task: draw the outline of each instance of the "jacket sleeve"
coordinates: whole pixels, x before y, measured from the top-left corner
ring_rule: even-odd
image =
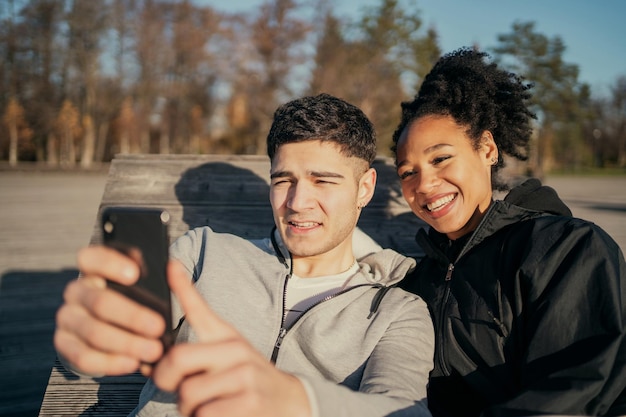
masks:
[[[514,321],[513,331],[521,332],[515,339],[523,341],[515,348],[521,359],[519,370],[519,392],[515,397],[486,411],[485,416],[549,414],[593,415],[626,415],[626,408],[619,409],[618,402],[624,407],[626,391],[626,344],[625,337],[626,315],[626,270],[623,253],[609,235],[594,224],[578,219],[561,220],[561,224],[548,219],[536,223],[534,233],[542,239],[533,239],[526,249],[528,253],[515,280]]]
[[[398,417],[405,416],[410,417],[431,416],[427,406],[426,389],[429,373],[433,366],[434,344],[434,334],[432,322],[426,305],[421,299],[415,298],[412,302],[406,303],[398,317],[392,321],[384,335],[378,343],[367,362],[359,390],[355,391],[326,379],[297,375],[303,383],[309,397],[313,417],[378,417],[389,416]]]

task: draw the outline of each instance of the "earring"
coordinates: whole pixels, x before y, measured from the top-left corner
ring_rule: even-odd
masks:
[[[491,159],[491,163],[492,165],[496,165],[497,163],[497,159],[493,157]]]

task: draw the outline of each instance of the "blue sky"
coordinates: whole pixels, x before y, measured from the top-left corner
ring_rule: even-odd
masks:
[[[579,80],[589,83],[596,94],[607,94],[609,86],[614,85],[618,75],[626,76],[626,0],[416,0],[412,8],[420,9],[422,20],[426,25],[435,27],[440,37],[440,45],[444,52],[477,43],[482,49],[497,45],[497,34],[509,33],[515,21],[535,21],[535,30],[549,37],[560,36],[567,48],[564,57],[567,63],[578,64],[580,71]],[[255,10],[264,0],[194,0],[199,4],[207,4],[219,10],[243,12]],[[358,16],[363,7],[378,4],[380,0],[332,0],[338,16]],[[409,0],[399,0],[403,4],[409,5]]]

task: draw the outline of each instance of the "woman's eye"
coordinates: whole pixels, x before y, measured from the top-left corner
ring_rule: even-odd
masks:
[[[436,165],[450,158],[449,154],[444,156],[440,156],[433,159],[432,162],[435,166]]]
[[[413,171],[405,171],[403,172],[398,174],[400,179],[403,180],[415,174],[415,172]]]

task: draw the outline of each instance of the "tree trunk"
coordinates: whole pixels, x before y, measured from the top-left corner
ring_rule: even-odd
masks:
[[[84,168],[88,168],[93,165],[95,150],[95,133],[93,123],[91,117],[86,116],[83,124],[84,124],[85,133],[83,146],[81,158],[81,166]]]
[[[192,134],[189,143],[189,153],[192,154],[199,154],[200,152],[200,135],[196,134]]]
[[[47,161],[48,165],[53,166],[57,166],[59,162],[59,155],[58,142],[57,137],[53,134],[49,134],[47,140]]]
[[[15,121],[11,121],[9,128],[10,138],[9,161],[10,165],[13,166],[17,165],[18,161],[18,133],[17,124]]]
[[[166,129],[162,129],[160,133],[160,140],[159,153],[162,154],[169,154],[170,152],[170,139],[168,133],[164,130]]]
[[[129,154],[130,152],[130,141],[129,134],[126,128],[124,128],[120,136],[120,146],[119,153],[124,154]]]
[[[104,160],[109,123],[105,122],[100,125],[98,131],[98,136],[96,142],[95,153],[94,160],[100,162],[104,161]]]
[[[76,155],[72,132],[70,128],[65,128],[63,134],[61,146],[61,155],[60,160],[61,164],[69,166],[74,166],[76,159]]]

